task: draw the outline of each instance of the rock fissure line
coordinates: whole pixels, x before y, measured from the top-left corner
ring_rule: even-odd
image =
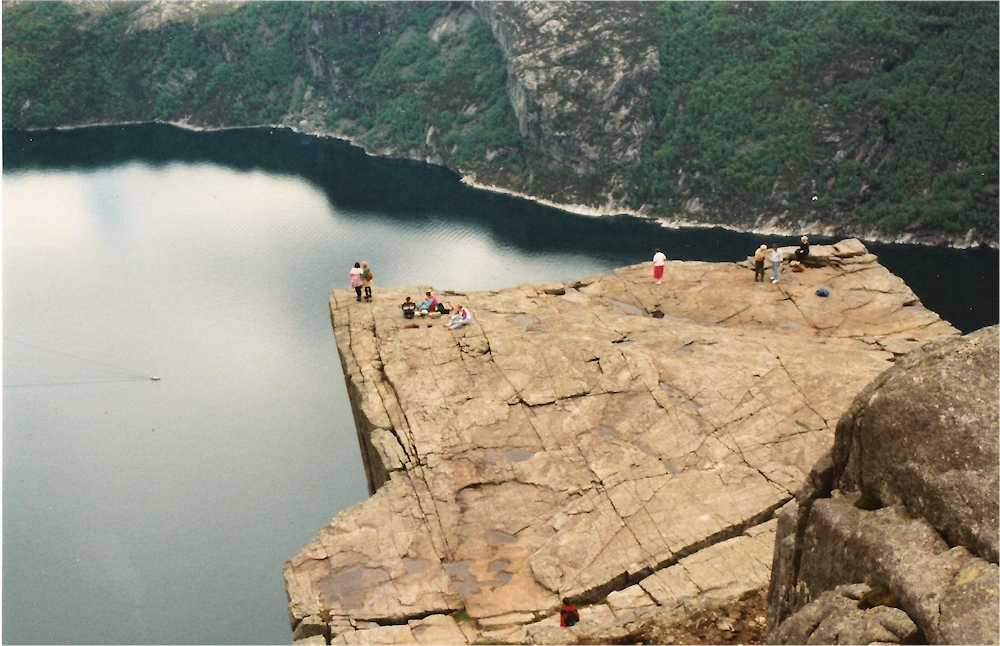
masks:
[[[797,390],[800,396],[800,403],[807,408],[820,419],[823,419],[825,423],[829,426],[825,419],[812,405],[804,389],[795,381],[784,362],[777,353],[774,353],[775,358],[779,363],[783,372],[787,376],[788,380]]]
[[[421,459],[412,434],[406,429],[397,429],[389,413],[390,407],[387,403],[378,382],[373,383],[380,398],[380,402],[389,422],[388,430],[396,440],[405,456],[415,464],[419,464]],[[382,356],[380,344],[376,343],[375,348],[379,368],[376,378],[386,391],[386,395],[392,398],[396,408],[400,411],[404,422],[409,426],[408,418],[398,396],[398,392],[385,370],[385,363]],[[372,332],[377,341],[378,335],[377,324],[373,318],[373,325]],[[404,442],[400,433],[405,433],[408,437],[408,441]],[[405,470],[405,465],[401,465],[400,469]]]
[[[595,551],[595,555],[580,568],[574,578],[570,580],[571,584],[578,581],[582,574],[601,557],[605,548],[623,531],[627,532],[641,551],[644,561],[652,558],[632,529],[626,522],[612,500],[599,476],[595,475],[598,479],[594,488],[599,496],[603,496],[614,511],[620,523],[620,527],[613,533],[608,542],[600,549]],[[618,584],[613,580],[583,591],[573,596],[578,602],[599,599],[611,592],[626,587],[632,583]],[[628,581],[628,572],[623,572],[617,577],[624,577]]]
[[[373,315],[372,333],[375,339],[375,350],[379,367],[378,377],[400,413],[407,428],[400,430],[408,435],[410,451],[402,442],[389,413],[389,409],[381,390],[376,387],[386,418],[390,420],[389,430],[400,444],[404,453],[412,462],[413,466],[408,469],[404,465],[401,470],[408,473],[411,477],[416,476],[422,487],[413,487],[419,509],[427,521],[432,541],[444,552],[444,556],[450,560],[452,552],[441,522],[441,516],[423,471],[427,458],[420,455],[416,440],[409,430],[409,420],[404,407],[398,396],[398,390],[392,382],[385,369],[385,364],[378,339],[379,337],[377,323]]]
[[[738,310],[732,314],[724,318],[717,321],[718,324],[723,324],[728,321],[737,317],[745,312],[749,311],[752,308],[748,305],[743,308]]]
[[[786,298],[785,300],[790,302],[794,306],[796,310],[809,327],[813,329],[818,329],[818,327],[803,311],[800,307],[798,303],[792,295],[786,293]]]

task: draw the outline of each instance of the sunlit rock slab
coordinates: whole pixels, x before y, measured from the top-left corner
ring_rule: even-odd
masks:
[[[458,626],[509,630],[523,637],[524,626],[551,618],[566,595],[586,605],[646,580],[655,604],[653,574],[771,519],[831,444],[835,424],[857,393],[906,348],[958,332],[922,306],[905,284],[850,244],[851,256],[827,255],[829,264],[784,277],[779,284],[753,282],[753,270],[745,263],[669,262],[662,285],[654,283],[648,263],[568,284],[442,295],[445,302],[466,304],[473,312],[473,323],[452,332],[443,318],[403,319],[398,306],[405,296],[421,295],[428,287],[377,289],[373,303],[358,302],[351,291],[336,291],[330,300],[332,319],[365,454],[375,496],[336,517],[304,551],[284,566],[293,627],[324,623],[333,638],[392,624],[397,638],[407,640],[401,624],[430,616],[465,613]],[[830,290],[829,298],[815,295],[818,284]]]

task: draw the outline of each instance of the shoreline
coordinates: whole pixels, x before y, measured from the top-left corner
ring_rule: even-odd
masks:
[[[184,120],[174,121],[153,120],[63,125],[46,128],[23,128],[27,132],[50,130],[72,130],[94,127],[107,127],[154,124],[168,125],[195,132],[208,132],[247,129],[285,129],[305,136],[343,141],[363,151],[367,157],[407,160],[448,169],[457,175],[461,183],[472,188],[519,198],[576,215],[591,217],[629,216],[653,221],[668,229],[699,228],[718,228],[734,232],[769,236],[795,237],[803,235],[830,237],[856,237],[865,242],[951,248],[959,250],[971,250],[982,247],[1000,251],[1000,242],[972,241],[969,236],[931,237],[931,241],[921,241],[919,236],[909,233],[891,236],[871,230],[864,232],[848,227],[841,227],[813,222],[796,230],[772,225],[743,225],[701,222],[649,215],[639,210],[621,208],[611,209],[580,204],[567,204],[533,196],[505,187],[477,182],[473,174],[466,174],[451,165],[439,163],[428,157],[411,155],[396,151],[385,153],[371,152],[349,136],[319,129],[287,124],[267,124],[243,126],[198,126]],[[764,220],[765,216],[760,216],[757,222]]]

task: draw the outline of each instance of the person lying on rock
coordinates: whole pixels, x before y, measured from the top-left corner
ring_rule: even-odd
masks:
[[[417,308],[417,304],[412,301],[411,297],[407,296],[404,302],[400,306],[404,316],[404,318],[413,319]]]
[[[421,316],[426,316],[430,312],[435,311],[439,300],[430,291],[426,291],[426,299],[417,306],[417,310]]]
[[[468,324],[471,320],[471,314],[468,309],[459,303],[456,308],[455,312],[447,325],[451,329],[457,329],[457,328]]]

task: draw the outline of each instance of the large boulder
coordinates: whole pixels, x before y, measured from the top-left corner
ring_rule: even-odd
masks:
[[[1000,626],[998,618],[998,463],[998,328],[993,326],[963,337],[933,342],[908,354],[866,387],[839,421],[832,453],[819,461],[795,500],[779,518],[769,597],[769,642],[774,643],[854,643],[864,635],[893,643],[922,638],[931,643],[997,643]],[[898,612],[867,612],[879,606],[904,612],[920,632],[874,629],[865,617],[880,616],[900,627]],[[843,587],[859,584],[881,591],[850,608]],[[833,633],[822,626],[851,624],[857,630]]]
[[[952,545],[964,545],[972,552],[995,563],[998,559],[998,396],[998,329],[988,328],[959,339],[928,346],[903,357],[895,367],[879,376],[859,395],[839,423],[832,457],[839,471],[838,488],[845,491],[859,491],[882,505],[902,505],[914,515],[926,519]]]

